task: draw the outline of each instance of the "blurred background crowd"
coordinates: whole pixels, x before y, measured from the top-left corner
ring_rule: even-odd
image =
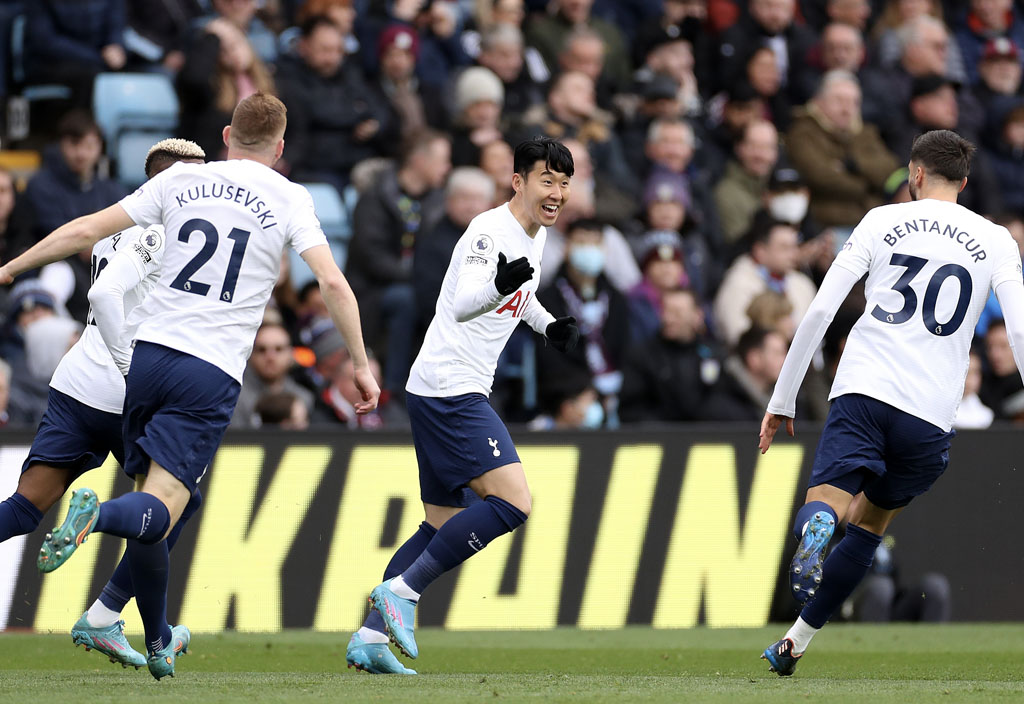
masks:
[[[146,147],[170,134],[199,142],[211,160],[224,156],[221,132],[237,102],[258,89],[279,95],[289,109],[286,145],[279,171],[310,186],[333,251],[359,298],[364,330],[384,392],[379,413],[356,417],[351,363],[308,269],[297,256],[288,257],[253,348],[233,426],[402,428],[404,382],[429,320],[454,245],[473,216],[510,198],[513,145],[541,133],[562,139],[575,158],[571,198],[548,237],[538,298],[554,315],[575,315],[582,342],[569,356],[554,351],[524,325],[516,331],[499,364],[492,401],[506,419],[536,429],[617,427],[641,422],[760,421],[794,331],[836,253],[870,207],[908,199],[906,162],[913,137],[929,129],[955,129],[980,147],[961,203],[1004,225],[1024,247],[1024,11],[1014,0],[127,0],[0,0],[0,77],[7,109],[0,175],[0,258],[9,259],[67,220],[111,204],[137,185]],[[96,265],[86,252],[28,275],[0,295],[0,409],[8,426],[33,426],[45,407],[48,376],[87,319],[87,291]],[[1024,392],[994,299],[980,322],[958,427],[984,427],[998,420],[1024,420]],[[837,316],[807,377],[798,416],[823,420],[828,388],[848,331],[863,310],[863,295],[855,292]],[[157,110],[162,99],[169,104],[169,125],[130,130],[132,110]]]

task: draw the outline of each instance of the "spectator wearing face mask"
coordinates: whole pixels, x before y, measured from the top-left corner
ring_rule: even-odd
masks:
[[[629,338],[629,319],[628,304],[624,295],[612,285],[604,274],[605,258],[602,224],[592,220],[577,220],[568,229],[566,236],[566,258],[552,284],[538,292],[537,299],[556,317],[571,315],[576,318],[582,336],[575,350],[564,354],[547,345],[539,345],[537,353],[539,387],[544,388],[573,373],[585,372],[592,375],[594,386],[611,412],[622,383],[621,368]]]
[[[572,374],[552,387],[545,388],[543,403],[545,411],[530,422],[529,426],[531,430],[590,430],[599,428],[603,425],[605,417],[604,407],[589,375],[584,373]]]

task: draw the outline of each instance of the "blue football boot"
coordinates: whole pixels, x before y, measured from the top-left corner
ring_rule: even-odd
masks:
[[[414,626],[416,602],[397,596],[390,588],[392,580],[387,580],[373,589],[369,598],[371,606],[376,609],[381,616],[388,630],[388,634],[400,651],[408,657],[414,659],[418,656],[418,649],[414,636]]]
[[[119,663],[125,668],[131,665],[137,669],[147,664],[147,659],[143,654],[133,649],[125,637],[123,631],[124,621],[120,621],[105,627],[95,627],[89,624],[86,612],[73,626],[71,632],[72,639],[76,646],[83,645],[87,651],[96,650],[107,656],[112,663]]]
[[[47,533],[37,559],[37,567],[44,573],[52,572],[66,562],[77,548],[86,541],[94,526],[99,513],[99,503],[95,492],[87,488],[82,488],[73,492],[66,517],[63,523],[51,533]]]
[[[416,675],[416,671],[405,667],[400,663],[390,650],[387,643],[367,643],[356,632],[351,638],[347,648],[346,659],[348,667],[373,674],[387,674]]]
[[[770,665],[770,671],[782,676],[791,676],[794,672],[802,653],[796,654],[793,652],[794,644],[790,638],[783,638],[770,646],[762,653],[761,658],[767,660]]]
[[[172,637],[170,643],[160,650],[149,654],[147,661],[148,668],[153,677],[158,680],[167,675],[174,677],[176,659],[181,655],[187,654],[190,641],[190,631],[183,624],[172,627]]]
[[[835,520],[832,515],[824,511],[818,511],[811,518],[792,560],[789,574],[793,597],[802,604],[812,600],[822,579],[822,568],[825,550],[835,530]]]

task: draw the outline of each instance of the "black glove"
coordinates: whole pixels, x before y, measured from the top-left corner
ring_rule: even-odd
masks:
[[[545,333],[547,338],[555,348],[563,352],[568,352],[574,350],[579,338],[579,330],[576,324],[576,319],[572,316],[565,316],[567,317],[558,318],[547,326]]]
[[[503,297],[517,291],[521,286],[532,278],[534,271],[526,257],[522,257],[509,263],[503,253],[499,252],[496,272],[494,283],[497,290]]]

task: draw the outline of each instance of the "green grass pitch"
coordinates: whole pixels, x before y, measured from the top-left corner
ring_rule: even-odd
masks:
[[[525,702],[796,702],[837,703],[1024,702],[1024,625],[960,624],[952,625],[834,625],[819,633],[793,678],[777,678],[757,655],[785,629],[660,631],[647,628],[594,632],[579,631],[474,633],[427,630],[417,633],[422,656],[411,664],[423,674],[416,677],[379,677],[345,669],[346,635],[291,631],[270,635],[247,634],[195,635],[188,655],[179,660],[177,677],[157,682],[144,670],[123,670],[100,655],[73,648],[68,635],[0,634],[0,702],[247,702],[361,701],[394,703]]]

